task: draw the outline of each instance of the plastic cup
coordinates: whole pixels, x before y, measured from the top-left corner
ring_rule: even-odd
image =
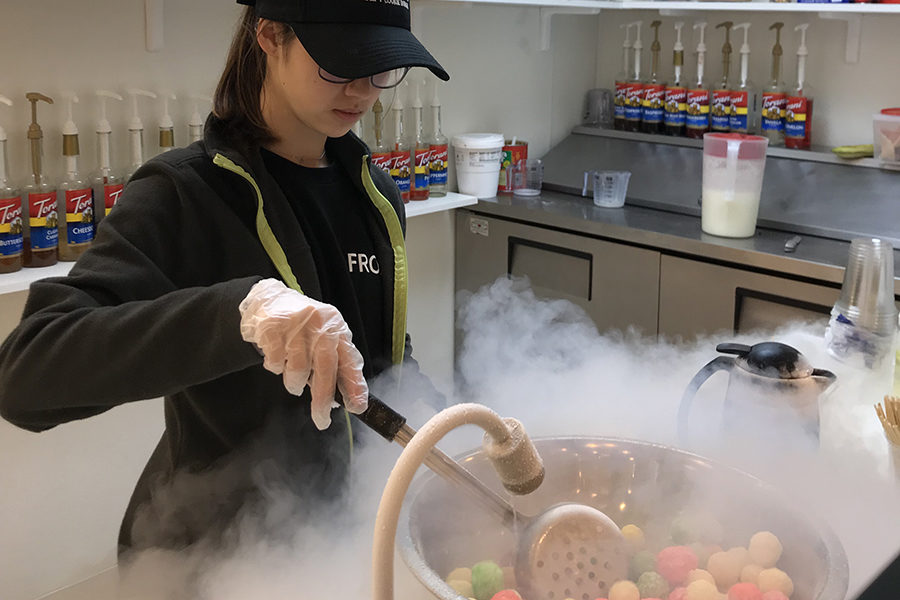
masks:
[[[533,158],[520,160],[515,166],[513,173],[513,195],[528,196],[540,195],[543,181],[543,161],[540,159]]]
[[[893,248],[889,242],[876,238],[859,238],[851,241],[840,297],[834,306],[826,336],[827,347],[830,353],[840,359],[846,359],[858,354],[862,356],[867,366],[873,366],[891,351],[897,329],[898,313],[894,300],[894,265]]]
[[[631,173],[627,171],[587,171],[584,175],[584,183],[582,195],[587,197],[589,188],[593,190],[593,201],[596,206],[607,208],[618,208],[624,206],[628,184]]]

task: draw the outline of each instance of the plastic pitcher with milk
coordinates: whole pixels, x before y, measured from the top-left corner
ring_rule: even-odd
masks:
[[[764,172],[768,138],[735,133],[706,133],[704,137],[702,180],[701,228],[704,233],[724,237],[739,238],[752,237],[755,232]]]

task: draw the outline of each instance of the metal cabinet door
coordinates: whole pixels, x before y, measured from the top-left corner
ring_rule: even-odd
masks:
[[[567,299],[582,307],[602,331],[613,328],[623,329],[633,326],[646,335],[656,335],[659,285],[659,252],[481,215],[458,210],[456,234],[456,289],[474,291],[504,275],[528,276],[536,294],[542,297]]]
[[[840,288],[794,280],[746,270],[664,255],[661,260],[659,328],[660,335],[689,338],[719,332],[731,333],[775,328],[796,320],[821,322],[823,329],[827,325],[831,308],[840,294]]]

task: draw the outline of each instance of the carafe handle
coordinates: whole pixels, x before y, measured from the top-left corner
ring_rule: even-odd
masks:
[[[582,195],[585,198],[588,194],[588,189],[589,181],[592,175],[597,172],[593,170],[584,172],[584,179]],[[592,187],[593,190],[593,186]]]
[[[712,375],[720,370],[730,371],[734,365],[734,357],[719,356],[708,363],[698,371],[689,383],[684,392],[679,408],[677,420],[678,436],[682,445],[687,445],[688,441],[689,419],[692,401],[696,393],[704,382]]]

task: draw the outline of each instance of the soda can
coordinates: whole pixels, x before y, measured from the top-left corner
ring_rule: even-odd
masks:
[[[520,160],[527,159],[527,141],[517,140],[514,145],[512,140],[505,140],[505,144],[502,148],[501,153],[501,165],[498,184],[498,193],[513,193],[513,179],[511,176],[512,168]]]

